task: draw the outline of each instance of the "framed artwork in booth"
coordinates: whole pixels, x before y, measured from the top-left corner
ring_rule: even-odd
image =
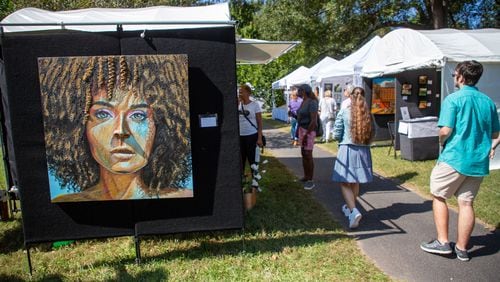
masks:
[[[410,96],[412,93],[412,84],[407,82],[403,84],[402,85],[401,95]]]
[[[395,107],[395,86],[396,78],[374,78],[372,88],[372,98],[371,113],[380,115],[391,114],[395,113],[394,105]]]

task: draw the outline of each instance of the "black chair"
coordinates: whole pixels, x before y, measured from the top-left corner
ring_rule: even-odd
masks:
[[[389,156],[390,154],[392,149],[394,149],[394,158],[396,158],[395,138],[396,131],[395,128],[395,123],[394,121],[390,121],[387,123],[389,134],[390,134],[391,142],[388,153]]]

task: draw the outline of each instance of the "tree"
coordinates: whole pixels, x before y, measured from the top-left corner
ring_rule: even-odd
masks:
[[[393,29],[399,27],[406,27],[416,29],[428,29],[448,27],[463,29],[493,27],[498,27],[499,15],[499,7],[494,0],[404,0],[397,1],[391,0],[340,0],[332,1],[312,0],[304,1],[282,0],[268,0],[261,4],[261,9],[254,14],[253,22],[243,21],[239,29],[244,30],[247,23],[252,26],[253,34],[259,35],[260,39],[275,40],[300,40],[302,44],[276,61],[264,66],[238,66],[238,80],[243,81],[250,81],[256,88],[258,93],[263,93],[269,100],[271,96],[269,90],[271,83],[302,65],[311,66],[326,56],[341,59],[366,42],[375,35],[382,36]],[[249,2],[247,1],[232,1],[236,2]]]

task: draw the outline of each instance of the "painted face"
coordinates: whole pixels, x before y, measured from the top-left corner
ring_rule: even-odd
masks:
[[[134,173],[146,166],[151,153],[156,129],[153,118],[153,111],[145,102],[142,98],[133,95],[131,91],[116,91],[111,101],[107,99],[106,91],[102,90],[97,95],[93,96],[93,103],[89,112],[90,116],[86,126],[86,134],[90,147],[92,155],[99,165],[111,172],[121,174]]]

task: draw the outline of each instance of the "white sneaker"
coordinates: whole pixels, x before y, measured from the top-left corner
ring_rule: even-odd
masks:
[[[349,208],[348,208],[346,204],[345,203],[342,207],[342,211],[346,217],[350,217],[349,216],[351,212]]]
[[[358,227],[359,225],[360,219],[361,221],[362,216],[358,209],[356,208],[354,208],[349,216],[349,228],[353,229]]]

